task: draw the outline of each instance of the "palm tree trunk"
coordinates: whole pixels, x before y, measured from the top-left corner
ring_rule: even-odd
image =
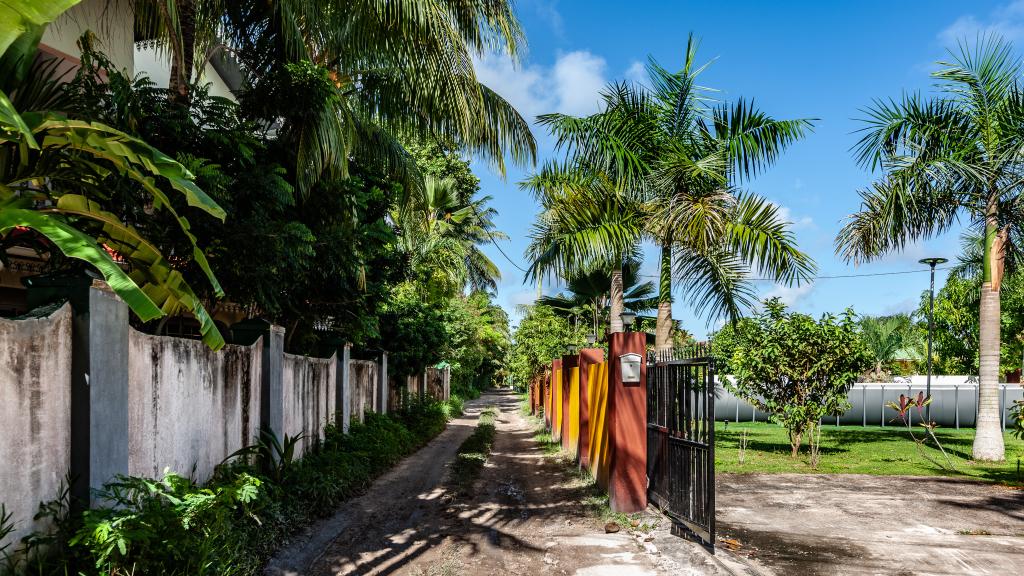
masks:
[[[981,461],[1000,461],[1004,459],[1004,443],[1000,422],[1001,418],[999,402],[998,385],[1000,353],[1000,288],[1003,268],[1004,246],[998,226],[995,202],[990,202],[987,218],[984,257],[984,277],[980,295],[979,354],[979,394],[976,432],[973,448],[973,459]]]
[[[180,42],[181,54],[175,54],[172,50],[172,63],[169,81],[169,89],[173,100],[180,104],[188,104],[190,96],[189,90],[194,63],[195,41],[195,12],[196,8],[194,0],[177,0],[177,9],[181,34]]]
[[[620,263],[611,273],[610,298],[610,332],[613,333],[623,332],[623,325],[621,315],[624,309],[623,278],[622,267]]]
[[[672,278],[671,274],[672,254],[671,240],[665,240],[661,246],[661,254],[659,288],[659,300],[656,327],[656,338],[655,347],[658,352],[670,350],[673,346],[672,339]]]

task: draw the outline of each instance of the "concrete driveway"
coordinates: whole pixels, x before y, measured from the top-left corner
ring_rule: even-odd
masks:
[[[904,575],[1024,574],[1024,490],[952,478],[869,476],[865,475],[729,474],[718,476],[718,530],[723,546],[734,548],[734,554],[749,558],[761,571],[779,574],[869,574]]]

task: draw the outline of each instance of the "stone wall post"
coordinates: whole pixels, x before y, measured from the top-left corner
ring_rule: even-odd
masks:
[[[388,351],[382,351],[379,364],[378,375],[377,397],[375,402],[378,413],[385,414],[388,412],[389,388],[388,367],[387,363]]]
[[[283,385],[284,371],[284,343],[285,329],[261,319],[245,320],[231,327],[232,339],[237,344],[252,345],[262,336],[263,340],[262,353],[260,419],[261,428],[268,429],[282,442],[284,438],[284,390]]]
[[[336,417],[341,419],[339,423],[343,432],[347,434],[349,430],[351,421],[351,368],[350,364],[351,356],[351,343],[345,343],[342,349],[341,354],[337,356],[337,360],[338,364],[336,372],[337,381],[336,396]]]
[[[94,492],[116,476],[129,474],[129,367],[128,363],[129,309],[104,283],[83,277],[35,277],[28,280],[28,304],[32,307],[62,299],[69,299],[73,307],[71,369],[71,437],[70,456],[71,494],[81,502],[96,503]]]
[[[646,334],[636,332],[610,333],[609,352],[609,383],[607,416],[609,429],[610,461],[609,483],[608,488],[611,507],[614,512],[631,513],[647,509],[647,478],[646,473],[647,445],[646,422]],[[639,383],[623,383],[620,362],[621,356],[632,353],[641,355]]]

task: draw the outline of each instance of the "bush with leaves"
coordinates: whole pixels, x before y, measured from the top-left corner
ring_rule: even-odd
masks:
[[[509,357],[509,368],[517,389],[524,390],[535,376],[542,374],[546,366],[550,366],[551,360],[564,354],[568,345],[582,346],[591,328],[585,323],[575,326],[567,319],[554,313],[551,308],[542,305],[522,306],[524,314],[513,336],[514,340]]]
[[[823,417],[840,415],[849,409],[848,391],[857,378],[871,363],[871,358],[858,335],[854,312],[850,309],[838,317],[827,314],[816,320],[808,315],[788,311],[778,298],[765,301],[764,310],[743,326],[743,333],[730,361],[735,370],[734,377],[728,384],[736,394],[771,416],[772,420],[786,428],[789,433],[792,457],[797,455],[804,435],[812,430]]]

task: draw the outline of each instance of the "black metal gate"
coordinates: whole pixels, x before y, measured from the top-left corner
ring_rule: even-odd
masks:
[[[715,539],[714,409],[714,362],[703,346],[659,354],[649,361],[647,374],[648,498],[678,525],[684,527],[713,551]]]

